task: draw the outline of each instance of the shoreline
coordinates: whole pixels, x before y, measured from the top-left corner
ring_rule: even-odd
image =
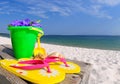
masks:
[[[64,46],[51,44],[41,43],[41,47],[45,48],[48,53],[48,54],[54,52],[58,52],[64,55],[65,57],[66,58],[74,60],[83,61],[89,63],[93,64],[92,65],[92,68],[89,81],[89,84],[120,84],[120,51],[112,50],[104,50],[98,49],[84,48],[76,47]],[[0,44],[10,44],[11,46],[11,42],[10,38],[2,37],[0,35]]]
[[[80,47],[72,46],[62,45],[49,43],[45,43],[41,42],[41,45],[45,45],[43,44],[49,45],[62,46],[67,47],[78,48],[87,49],[100,50],[113,51],[119,51],[120,53],[120,50],[112,49],[103,49],[97,48],[85,47]]]

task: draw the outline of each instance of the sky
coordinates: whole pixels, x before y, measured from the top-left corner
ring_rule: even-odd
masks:
[[[36,20],[41,20],[42,27],[46,35],[120,35],[120,0],[0,0],[0,33],[9,33],[8,29],[7,31],[8,24],[15,20],[20,20],[27,19],[27,18],[35,21]]]

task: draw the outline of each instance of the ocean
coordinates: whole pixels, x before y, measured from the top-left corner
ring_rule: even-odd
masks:
[[[42,37],[41,40],[42,43],[54,44],[58,45],[71,46],[76,47],[89,48],[98,49],[113,50],[119,50],[120,52],[120,36],[101,36],[89,35],[91,36],[87,35],[46,35]],[[0,34],[0,36],[10,37],[10,35],[8,34]]]

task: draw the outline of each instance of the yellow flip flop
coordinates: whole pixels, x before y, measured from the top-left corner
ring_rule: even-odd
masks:
[[[65,66],[65,64],[61,62],[57,62],[53,63],[54,62],[50,63],[50,66],[52,66],[56,67],[56,69],[62,70],[66,73],[80,73],[81,69],[80,66],[72,62],[66,62],[68,66]]]
[[[66,73],[80,73],[81,69],[80,66],[72,62],[67,62],[65,58],[61,57],[53,56],[48,56],[50,57],[45,57],[47,58],[43,60],[48,63],[49,63],[50,66],[53,66],[58,69],[62,70]]]
[[[29,81],[33,83],[42,84],[55,84],[60,82],[64,80],[65,78],[65,72],[61,70],[56,68],[56,66],[50,66],[51,72],[52,73],[48,73],[46,69],[46,68],[31,70],[26,70],[10,67],[14,65],[19,66],[25,66],[29,64],[18,64],[18,61],[13,59],[5,59],[0,61],[0,66],[9,71],[24,79]]]

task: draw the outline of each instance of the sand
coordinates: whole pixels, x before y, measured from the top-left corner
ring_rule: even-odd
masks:
[[[45,48],[48,53],[57,52],[58,52],[62,54],[67,58],[85,62],[93,64],[92,65],[92,69],[90,75],[89,84],[120,84],[120,51],[107,50],[93,49],[84,48],[74,47],[62,46],[58,45],[48,44],[42,43],[41,46]],[[11,44],[11,42],[9,38],[1,37],[0,38],[0,44]]]

